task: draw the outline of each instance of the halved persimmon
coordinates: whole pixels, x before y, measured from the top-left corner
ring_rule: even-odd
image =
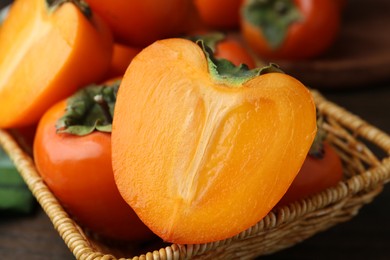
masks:
[[[156,42],[143,50],[133,60],[125,74],[118,92],[114,115],[112,137],[112,156],[115,179],[121,195],[148,227],[165,241],[177,243],[195,244],[215,241],[233,236],[257,223],[273,208],[287,190],[300,168],[313,141],[316,131],[316,109],[310,92],[297,80],[278,71],[273,65],[262,69],[248,70],[246,66],[236,67],[229,62],[215,59],[207,49],[185,39],[168,39]]]
[[[79,1],[61,0],[57,1],[49,0],[18,0],[13,3],[5,20],[0,29],[0,127],[5,128],[25,126],[37,123],[39,119],[50,106],[73,93],[78,88],[102,80],[105,73],[110,63],[112,52],[112,39],[110,31],[101,19],[92,13],[88,7]]]

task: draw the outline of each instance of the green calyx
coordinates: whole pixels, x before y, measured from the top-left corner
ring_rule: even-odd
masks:
[[[194,42],[201,41],[203,41],[204,45],[208,46],[214,53],[216,50],[216,46],[219,42],[224,40],[226,37],[226,35],[224,33],[220,32],[210,32],[212,33],[199,34],[197,35],[189,36],[186,38]]]
[[[69,2],[73,4],[89,19],[92,17],[92,12],[88,4],[83,0],[46,0],[46,5],[47,3],[48,8],[51,12],[56,10],[58,8],[63,4]]]
[[[228,60],[224,59],[217,59],[214,55],[212,50],[201,40],[196,42],[202,49],[207,59],[208,63],[209,72],[216,83],[234,87],[235,86],[239,87],[240,86],[251,79],[264,74],[274,72],[279,73],[283,73],[283,72],[278,65],[272,63],[269,65],[261,68],[249,69],[246,64],[242,64],[237,66]]]
[[[242,8],[242,14],[245,20],[257,27],[261,30],[269,45],[273,49],[278,49],[283,44],[291,24],[298,22],[303,19],[300,11],[294,3],[293,0],[251,0]]]
[[[57,122],[56,127],[57,133],[66,133],[81,136],[89,134],[95,131],[107,132],[110,133],[112,129],[112,121],[117,92],[120,84],[119,80],[109,85],[91,85],[78,91],[67,100],[66,113]]]
[[[324,152],[325,154],[324,147],[324,141],[326,137],[326,132],[323,127],[324,122],[324,118],[321,114],[317,114],[317,132],[311,147],[308,154],[312,157],[318,159],[320,159],[324,157]]]

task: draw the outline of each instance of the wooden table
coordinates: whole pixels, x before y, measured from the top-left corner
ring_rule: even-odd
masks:
[[[260,259],[352,259],[356,260],[377,259],[390,259],[390,184],[388,184],[380,195],[370,204],[362,208],[358,216],[346,223],[340,224],[305,241],[293,247]],[[0,259],[4,260],[13,259],[45,260],[61,260],[74,259],[74,257],[55,230],[45,213],[38,207],[34,214],[27,216],[8,216],[0,215]],[[358,115],[370,123],[390,134],[390,80],[373,86],[368,84],[360,88],[350,88],[343,90],[322,91],[326,98],[344,107],[353,113]],[[8,1],[1,0],[0,7],[4,6]]]

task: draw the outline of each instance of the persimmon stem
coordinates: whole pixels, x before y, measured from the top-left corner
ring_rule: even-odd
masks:
[[[92,16],[92,12],[88,4],[83,0],[46,0],[47,3],[49,7],[55,9],[63,4],[67,2],[73,3],[89,20]]]
[[[216,50],[216,46],[218,43],[226,38],[226,36],[224,33],[220,32],[213,32],[209,33],[203,34],[189,36],[188,39],[194,42],[196,42],[200,40],[202,40],[206,46],[208,46],[214,53]]]
[[[98,94],[94,96],[94,100],[99,106],[100,107],[103,114],[105,118],[108,123],[111,123],[113,119],[110,113],[110,110],[108,104],[105,100],[102,94]]]
[[[92,84],[83,88],[67,99],[66,109],[64,115],[56,122],[57,133],[66,133],[80,136],[84,136],[95,131],[111,133],[112,129],[113,112],[116,100],[116,93],[119,87],[120,81],[116,81],[105,85],[98,85]]]
[[[324,117],[321,113],[317,113],[317,132],[314,140],[308,154],[312,157],[317,159],[321,159],[324,158],[324,152],[325,154],[324,145],[324,141],[326,138],[326,133],[323,127],[324,121]]]
[[[243,64],[236,66],[228,60],[221,58],[219,59],[215,57],[213,52],[211,48],[205,44],[202,39],[195,42],[203,51],[205,55],[208,62],[209,73],[215,81],[221,84],[225,84],[231,87],[238,87],[247,81],[257,76],[273,72],[284,73],[277,64],[272,63],[267,66],[253,69],[249,69],[247,65]]]

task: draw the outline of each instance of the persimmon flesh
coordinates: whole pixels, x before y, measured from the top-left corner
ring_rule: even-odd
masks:
[[[112,36],[107,26],[99,17],[91,13],[86,14],[74,3],[78,1],[18,0],[13,3],[7,16],[0,29],[0,127],[5,128],[25,126],[37,123],[45,111],[55,103],[71,94],[77,89],[88,84],[102,80],[105,73],[108,69],[112,53]]]
[[[114,115],[112,137],[113,166],[116,183],[122,196],[147,226],[165,241],[183,244],[193,244],[210,242],[231,237],[257,223],[271,210],[284,194],[300,169],[316,133],[316,113],[311,94],[298,80],[281,73],[271,73],[243,79],[233,76],[218,76],[202,49],[195,43],[182,39],[168,39],[155,42],[135,57],[125,74],[119,89]]]

